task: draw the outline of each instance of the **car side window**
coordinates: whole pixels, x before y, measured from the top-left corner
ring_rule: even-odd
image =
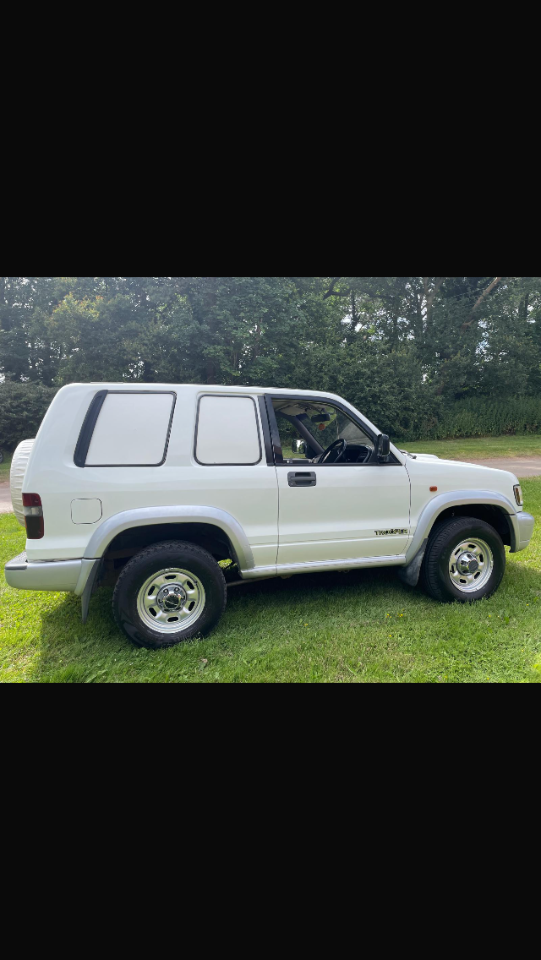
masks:
[[[374,451],[374,443],[358,424],[343,411],[334,405],[315,401],[304,401],[284,398],[272,400],[281,443],[284,462],[306,461],[328,465],[367,463],[372,458]]]
[[[277,411],[277,421],[283,456],[284,460],[309,460],[317,455],[317,447],[311,445],[311,439],[307,438],[305,433],[302,433],[292,418],[286,417]]]
[[[98,416],[91,435],[83,463],[76,463],[87,467],[128,466],[161,466],[165,462],[176,394],[164,392],[104,391],[101,397]]]
[[[255,402],[252,397],[212,395],[207,395],[199,399],[195,444],[195,454],[197,462],[204,466],[255,465],[261,462],[262,450]]]

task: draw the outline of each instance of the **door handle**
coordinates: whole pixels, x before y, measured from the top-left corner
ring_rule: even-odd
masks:
[[[315,487],[317,483],[317,477],[315,472],[290,472],[288,475],[288,483],[290,487]]]

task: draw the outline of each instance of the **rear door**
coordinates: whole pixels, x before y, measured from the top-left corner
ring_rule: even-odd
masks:
[[[405,553],[409,538],[410,516],[410,482],[405,466],[392,455],[388,463],[378,463],[375,449],[376,439],[361,421],[357,421],[348,409],[333,402],[322,402],[291,395],[266,399],[272,430],[279,491],[279,565],[401,556]],[[331,446],[326,462],[321,462],[321,454]]]

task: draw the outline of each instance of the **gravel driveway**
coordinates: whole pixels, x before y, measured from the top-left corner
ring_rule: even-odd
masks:
[[[526,457],[522,458],[507,458],[480,460],[466,460],[463,462],[473,463],[483,466],[491,467],[512,472],[520,479],[541,475],[541,457]],[[12,512],[11,500],[8,482],[0,482],[0,514],[5,513]]]
[[[511,458],[503,458],[480,460],[462,460],[465,462],[512,472],[520,479],[524,479],[541,475],[541,457],[533,457]]]
[[[10,497],[9,483],[5,482],[0,482],[0,514],[10,512],[12,512],[11,495]]]

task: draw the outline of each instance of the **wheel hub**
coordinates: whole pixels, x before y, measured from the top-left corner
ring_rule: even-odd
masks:
[[[479,563],[476,557],[472,553],[466,552],[461,554],[457,562],[457,566],[460,573],[465,574],[475,574],[479,569]]]
[[[156,601],[161,610],[168,611],[175,611],[182,608],[187,598],[186,592],[180,585],[168,586],[166,585],[160,589],[156,597]]]
[[[205,589],[200,579],[188,570],[168,567],[151,575],[140,588],[137,600],[138,613],[144,623],[153,630],[166,634],[171,634],[190,628],[201,617],[206,605]]]
[[[494,555],[492,550],[486,542],[475,538],[464,541],[456,545],[452,550],[449,561],[449,575],[451,581],[458,591],[465,594],[476,593],[486,585],[492,576],[494,568]]]

